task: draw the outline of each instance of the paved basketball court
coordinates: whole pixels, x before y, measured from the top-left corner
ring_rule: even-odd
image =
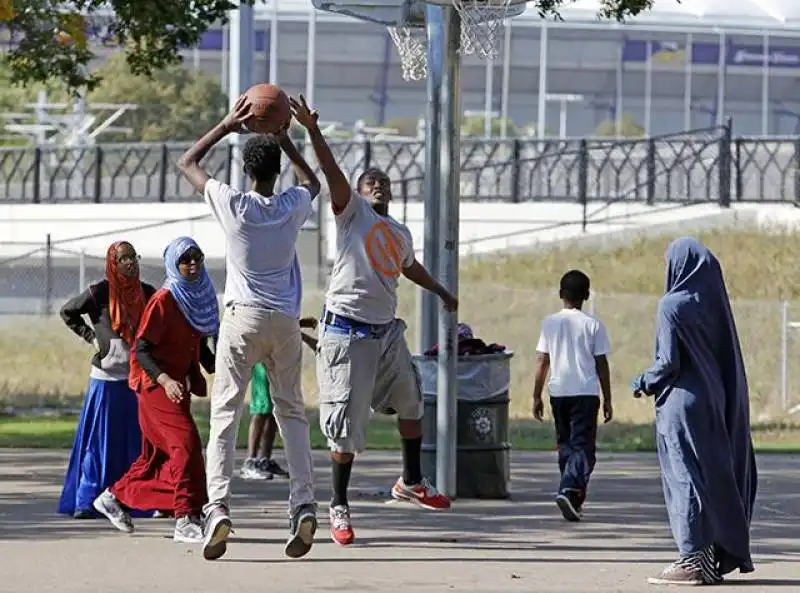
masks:
[[[281,555],[286,526],[284,506],[287,484],[234,482],[236,537],[226,557],[214,563],[204,561],[196,548],[171,542],[171,520],[138,520],[136,536],[121,535],[104,522],[63,519],[53,515],[67,457],[64,452],[0,451],[0,592],[35,592],[84,593],[112,590],[116,593],[272,592],[317,591],[387,592],[400,589],[416,592],[468,591],[476,593],[535,592],[638,592],[650,590],[644,579],[673,559],[674,549],[667,530],[656,460],[653,455],[601,455],[584,524],[565,524],[551,501],[555,475],[553,454],[516,453],[513,466],[513,501],[458,501],[449,513],[437,513],[385,502],[384,494],[396,476],[399,461],[395,453],[368,454],[359,462],[352,501],[359,545],[348,549],[337,548],[327,537],[327,519],[322,522],[317,545],[306,559],[292,562]],[[759,461],[761,484],[753,534],[757,571],[752,576],[732,576],[726,591],[800,591],[800,497],[800,457],[762,456]],[[315,453],[320,501],[329,498],[327,463],[323,452]]]

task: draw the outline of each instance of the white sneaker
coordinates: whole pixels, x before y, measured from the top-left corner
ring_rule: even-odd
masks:
[[[124,510],[110,490],[106,489],[93,501],[93,507],[110,521],[114,527],[123,532],[130,533],[134,533],[134,526],[129,513]]]
[[[199,519],[192,517],[185,516],[177,519],[174,531],[173,540],[177,542],[191,544],[202,544],[204,540],[203,529]]]

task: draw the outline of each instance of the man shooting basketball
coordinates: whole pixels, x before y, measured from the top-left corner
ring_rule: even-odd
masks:
[[[392,487],[392,496],[431,509],[450,508],[450,499],[439,493],[421,473],[422,412],[423,408],[420,384],[404,336],[406,324],[396,317],[398,279],[401,274],[419,286],[438,295],[448,311],[456,311],[457,298],[435,281],[415,258],[411,233],[408,228],[388,215],[388,205],[391,199],[391,186],[388,176],[378,169],[369,169],[359,177],[356,194],[336,162],[317,124],[317,113],[310,110],[302,96],[299,102],[291,99],[296,120],[307,129],[320,166],[327,180],[337,228],[337,251],[326,299],[319,336],[317,374],[320,396],[320,426],[331,447],[333,490],[330,513],[332,539],[341,546],[354,542],[347,493],[354,456],[365,449],[366,432],[371,410],[398,416],[398,426],[403,446],[403,474]]]
[[[275,415],[285,447],[285,455],[290,476],[290,531],[285,550],[287,556],[295,558],[305,555],[311,548],[317,524],[308,425],[301,388],[301,333],[298,321],[301,301],[301,273],[295,245],[299,231],[312,212],[312,200],[319,194],[320,184],[315,174],[285,134],[290,120],[275,122],[268,117],[254,118],[248,98],[242,97],[228,116],[183,154],[180,164],[183,175],[203,197],[225,233],[227,250],[226,265],[225,309],[216,352],[216,375],[211,396],[210,434],[206,462],[209,502],[205,509],[204,558],[213,560],[223,556],[232,526],[230,518],[230,482],[233,472],[237,432],[245,400],[245,390],[255,363],[263,362],[269,374]],[[248,140],[243,151],[244,170],[252,182],[252,191],[245,193],[211,178],[198,164],[212,147],[229,134],[241,132],[245,124],[258,131],[277,135],[255,135]],[[282,150],[291,162],[300,184],[275,195],[274,187],[280,174]]]

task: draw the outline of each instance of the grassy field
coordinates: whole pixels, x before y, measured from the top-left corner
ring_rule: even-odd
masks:
[[[633,426],[631,434],[652,422],[652,403],[631,399],[628,387],[632,378],[652,361],[654,313],[663,288],[664,268],[663,251],[672,237],[643,240],[611,251],[576,249],[481,258],[462,263],[460,319],[472,326],[478,336],[489,342],[503,343],[516,353],[512,363],[512,415],[521,421],[529,416],[531,383],[540,318],[558,308],[557,283],[562,272],[577,266],[593,278],[594,310],[608,326],[614,351],[611,357],[616,414],[621,429]],[[800,238],[794,235],[768,235],[752,232],[712,233],[700,236],[715,252],[724,266],[748,370],[754,419],[767,423],[780,419],[781,301],[799,299],[789,310],[800,320]],[[0,330],[0,358],[5,366],[0,381],[0,405],[27,406],[64,405],[78,408],[87,380],[89,350],[56,319],[29,319],[7,320]],[[400,314],[409,320],[409,343],[416,344],[416,294],[407,284],[402,289]],[[789,385],[792,402],[800,404],[800,348],[792,344],[789,354]],[[304,385],[308,404],[313,406],[317,398],[312,356],[305,353]],[[765,442],[791,442],[792,428],[765,428]],[[304,314],[314,314],[320,310],[321,293],[309,289],[305,295]]]
[[[33,448],[66,449],[72,446],[77,419],[76,415],[60,415],[51,417],[9,416],[0,416],[0,448]],[[598,433],[598,448],[603,451],[652,451],[655,447],[653,424],[636,424],[625,422],[615,422],[600,427]],[[511,421],[509,439],[514,450],[554,450],[555,439],[553,425],[548,422],[541,423],[528,419],[519,418]],[[800,452],[800,442],[795,426],[774,423],[770,424],[759,424],[753,427],[754,444],[759,452]],[[376,416],[370,426],[368,437],[368,450],[385,450],[398,448],[398,437],[395,424],[390,418]],[[203,442],[207,442],[209,421],[207,405],[200,402],[194,408],[194,414]],[[311,427],[312,448],[325,449],[326,443],[318,427],[318,417],[316,409],[310,408],[308,414]],[[244,417],[240,425],[237,445],[241,448],[246,448],[247,440],[248,418]],[[282,447],[279,436],[276,446]]]

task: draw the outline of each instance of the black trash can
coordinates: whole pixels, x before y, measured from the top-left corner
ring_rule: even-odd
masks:
[[[457,473],[456,494],[457,498],[501,499],[510,497],[509,389],[510,381],[510,362],[513,352],[506,352],[460,357],[457,364],[458,397],[457,404]],[[422,460],[422,473],[432,479],[436,477],[437,423],[436,417],[438,361],[436,357],[415,356],[414,361],[421,379],[424,402]]]

